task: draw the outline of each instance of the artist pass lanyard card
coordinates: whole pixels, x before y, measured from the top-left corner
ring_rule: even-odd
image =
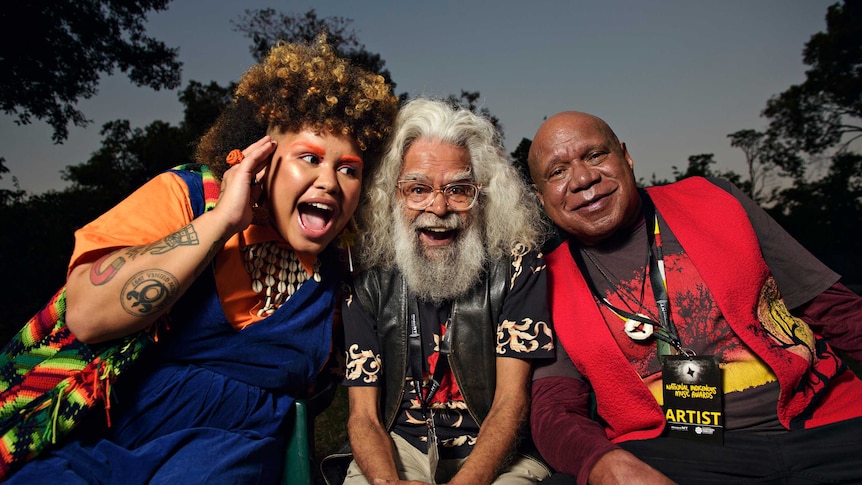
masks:
[[[721,384],[721,376],[718,360],[713,356],[666,355],[662,357],[663,406],[667,423],[667,436],[719,444],[723,443],[724,418],[723,413],[723,392]]]

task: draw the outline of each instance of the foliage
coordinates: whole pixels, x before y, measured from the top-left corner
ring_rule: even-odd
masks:
[[[777,177],[776,170],[782,168],[792,173],[802,165],[801,157],[783,148],[772,135],[752,129],[743,129],[727,135],[731,142],[731,146],[738,148],[744,152],[747,177],[743,190],[754,200],[758,202],[764,202],[766,198],[765,191],[769,188],[774,187]]]
[[[20,189],[17,178],[13,177],[12,179],[15,190],[0,189],[0,205],[8,205],[21,200],[26,196],[26,192]],[[9,169],[5,165],[5,158],[0,157],[0,179],[2,179],[2,174],[9,173]]]
[[[57,144],[68,138],[68,123],[85,127],[89,122],[75,104],[82,99],[88,99],[96,94],[100,76],[112,74],[116,68],[127,74],[131,81],[140,86],[148,86],[154,89],[174,89],[180,84],[180,64],[177,60],[177,50],[145,35],[144,23],[148,12],[165,10],[170,0],[92,0],[88,1],[39,2],[29,1],[7,2],[0,11],[0,23],[7,26],[0,35],[0,70],[5,74],[0,79],[0,105],[5,113],[16,115],[18,124],[29,124],[33,118],[46,121],[54,130],[52,137]]]
[[[803,61],[810,68],[803,83],[791,87],[769,100],[762,114],[770,121],[764,139],[766,145],[764,159],[793,177],[792,185],[775,189],[770,198],[772,206],[769,210],[782,226],[823,261],[842,274],[846,282],[862,283],[862,261],[857,250],[860,231],[858,221],[862,220],[862,162],[859,154],[851,151],[854,142],[862,136],[862,42],[862,1],[849,0],[829,6],[826,16],[826,31],[814,34],[804,46]],[[810,162],[828,161],[829,165],[823,176],[816,178]]]
[[[347,391],[345,386],[338,385],[332,402],[322,413],[316,416],[314,422],[315,446],[313,455],[316,462],[331,454],[340,452],[348,441],[346,425],[349,413]]]
[[[99,190],[121,197],[128,194],[147,180],[153,164],[163,157],[155,158],[151,152],[157,150],[170,152],[179,134],[177,129],[162,121],[157,121],[144,128],[131,128],[128,120],[117,120],[105,124],[100,133],[103,137],[102,147],[94,153],[86,163],[66,167],[63,173],[63,179],[72,182],[72,188]]]
[[[96,191],[106,194],[109,205],[102,207],[106,210],[158,173],[177,165],[191,161],[195,143],[215,120],[221,110],[229,101],[235,86],[222,87],[213,82],[206,86],[193,80],[179,95],[179,99],[185,105],[184,120],[177,127],[163,121],[156,121],[143,128],[132,128],[127,120],[118,120],[106,123],[101,130],[102,146],[84,163],[66,167],[62,179],[71,182],[73,188]]]
[[[480,108],[478,101],[481,96],[479,91],[472,91],[461,90],[460,96],[450,95],[445,100],[456,108],[460,107],[465,108],[476,114],[487,118],[495,128],[502,141],[504,137],[503,127],[498,118],[492,114],[488,108],[484,106]]]
[[[518,170],[528,184],[533,184],[529,170],[528,161],[529,150],[533,141],[527,138],[522,138],[518,145],[512,153],[510,153],[510,157],[511,162]]]
[[[770,120],[769,131],[789,152],[817,154],[836,146],[840,152],[847,149],[852,142],[862,136],[862,125],[858,124],[862,116],[862,1],[850,0],[829,7],[826,17],[827,31],[814,34],[806,44],[803,53],[803,62],[812,68],[806,72],[806,80],[801,84],[793,86],[769,100],[762,114]]]
[[[339,54],[372,72],[380,74],[395,89],[390,73],[385,67],[385,62],[379,54],[367,51],[364,44],[360,43],[355,30],[350,28],[353,19],[336,16],[319,18],[314,8],[301,15],[280,13],[271,8],[255,10],[246,10],[245,15],[232,23],[236,31],[241,32],[252,41],[250,52],[257,62],[262,61],[270,50],[278,41],[309,43],[321,32],[327,32],[327,39]]]
[[[0,218],[8,229],[0,237],[0,266],[6,276],[0,296],[0,337],[4,343],[34,314],[40,309],[65,281],[66,269],[72,249],[74,231],[88,221],[96,217],[105,203],[102,194],[84,190],[69,189],[62,192],[51,191],[0,206]]]
[[[862,218],[862,154],[844,152],[833,156],[827,175],[811,183],[801,179],[795,180],[792,186],[781,191],[776,197],[778,202],[768,212],[802,244],[816,255],[825,263],[842,274],[848,282],[862,283],[862,259],[859,255],[858,246],[862,236],[862,227],[859,223]]]
[[[221,86],[214,82],[205,85],[196,81],[191,81],[187,87],[179,94],[179,100],[184,106],[184,118],[180,125],[189,143],[194,143],[208,130],[223,109],[231,102],[233,94],[237,86],[235,82],[230,83],[226,86]]]
[[[730,170],[722,172],[713,170],[712,166],[716,163],[713,153],[688,156],[688,164],[684,172],[676,166],[672,166],[673,180],[663,179],[659,179],[653,174],[648,184],[641,179],[637,184],[642,186],[649,185],[664,185],[690,177],[695,176],[722,178],[727,179],[742,189],[747,192],[749,188],[748,182],[742,180],[740,175]]]
[[[371,52],[358,39],[357,32],[350,27],[353,20],[345,17],[335,16],[320,18],[313,8],[303,14],[283,13],[268,8],[256,10],[246,10],[245,14],[232,24],[237,31],[241,32],[252,41],[250,51],[253,57],[259,61],[263,59],[270,48],[279,41],[292,42],[309,42],[321,32],[327,32],[327,38],[340,55],[349,59],[372,72],[382,75],[395,91],[396,85],[380,54]],[[503,138],[503,128],[499,119],[491,113],[487,107],[479,106],[480,92],[461,90],[460,96],[450,95],[445,100],[456,106],[464,107],[475,113],[488,118]],[[399,96],[403,102],[408,98],[408,93],[403,93]]]

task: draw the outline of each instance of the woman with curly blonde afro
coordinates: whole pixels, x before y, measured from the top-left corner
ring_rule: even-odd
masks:
[[[398,101],[383,78],[338,57],[322,35],[309,44],[280,44],[242,76],[232,102],[199,143],[194,163],[157,176],[112,209],[75,233],[76,243],[68,271],[66,324],[78,340],[95,345],[146,329],[158,328],[157,339],[129,374],[122,375],[109,389],[109,426],[104,413],[93,413],[66,442],[58,444],[8,477],[9,483],[276,483],[282,471],[287,417],[295,399],[308,391],[330,354],[333,312],[350,258],[340,246],[351,239],[344,231],[358,207],[363,180],[376,161],[395,116]]]

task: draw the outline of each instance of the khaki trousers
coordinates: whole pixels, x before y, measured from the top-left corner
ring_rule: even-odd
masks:
[[[393,431],[390,435],[394,443],[396,467],[401,480],[417,480],[429,483],[447,483],[456,473],[467,459],[460,459],[440,460],[435,478],[431,476],[429,468],[430,464],[428,456],[411,445]],[[543,480],[550,476],[550,471],[545,465],[534,459],[520,454],[515,454],[511,463],[492,483],[496,485],[531,485]],[[370,485],[369,481],[362,473],[355,461],[351,461],[343,485]]]

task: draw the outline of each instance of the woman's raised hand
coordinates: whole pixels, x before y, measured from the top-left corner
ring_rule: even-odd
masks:
[[[268,164],[277,144],[267,135],[243,150],[241,160],[230,167],[225,172],[222,178],[220,195],[214,212],[218,211],[227,221],[234,233],[244,230],[252,221],[253,214],[252,207],[264,193],[262,184]]]

